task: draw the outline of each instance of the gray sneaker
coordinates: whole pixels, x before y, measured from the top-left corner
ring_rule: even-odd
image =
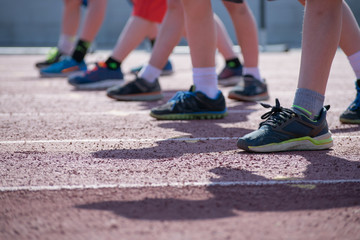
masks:
[[[257,79],[251,75],[245,75],[244,77],[244,81],[235,86],[229,93],[228,98],[241,101],[255,101],[268,100],[269,98],[266,82],[263,82],[258,79]]]
[[[158,100],[163,98],[160,85],[157,79],[154,83],[150,83],[142,78],[136,78],[135,80],[128,83],[124,85],[120,85],[112,87],[107,90],[107,96],[114,99],[122,101],[153,101]]]
[[[299,114],[290,109],[281,107],[277,98],[276,101],[276,106],[272,106],[265,104],[261,104],[266,108],[271,108],[271,110],[260,117],[266,120],[260,124],[259,129],[248,134],[238,139],[237,146],[241,149],[251,152],[273,152],[297,150],[320,150],[327,149],[333,146],[333,141],[326,120],[326,114],[330,107],[331,106],[325,106],[321,111],[318,118],[314,120],[310,119],[303,114]]]

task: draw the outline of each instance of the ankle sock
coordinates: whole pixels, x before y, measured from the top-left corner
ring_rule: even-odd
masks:
[[[215,99],[217,96],[219,92],[218,85],[218,81],[215,67],[208,67],[206,68],[193,68],[193,79],[196,91],[200,91],[206,95],[210,98]]]
[[[68,55],[70,56],[73,51],[75,42],[75,36],[71,36],[63,34],[61,34],[59,38],[58,45],[57,45],[60,52],[66,55]]]
[[[121,62],[118,61],[111,57],[110,57],[105,61],[107,62],[105,62],[108,69],[112,70],[116,70],[120,68]]]
[[[225,61],[226,66],[230,68],[237,68],[241,66],[241,63],[239,59],[237,58],[231,58],[233,59],[229,59]]]
[[[294,100],[292,108],[295,112],[306,115],[309,119],[315,120],[318,116],[320,112],[323,107],[325,97],[319,93],[308,89],[302,88],[298,88],[296,91]]]
[[[348,59],[356,76],[357,79],[360,79],[360,51],[348,57]]]
[[[244,77],[246,75],[251,75],[257,79],[263,82],[264,81],[261,77],[260,72],[258,67],[244,67],[243,69],[243,73]]]
[[[80,63],[81,62],[82,62],[86,54],[89,47],[90,47],[91,43],[83,40],[79,40],[76,45],[74,51],[72,55],[72,58],[76,61]]]
[[[138,75],[138,76],[151,83],[155,82],[156,80],[160,75],[162,71],[162,70],[155,67],[149,64],[143,66]]]

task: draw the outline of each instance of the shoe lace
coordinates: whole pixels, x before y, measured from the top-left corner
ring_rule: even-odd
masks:
[[[261,119],[266,119],[266,120],[260,123],[260,127],[264,125],[268,125],[271,126],[276,127],[280,125],[289,119],[293,118],[294,117],[298,115],[293,111],[293,110],[281,107],[278,99],[276,99],[276,105],[272,106],[268,104],[262,103],[260,104],[265,108],[270,108],[272,109],[268,112],[267,112],[261,116]]]
[[[178,102],[184,102],[185,100],[186,99],[191,97],[195,94],[193,92],[185,91],[179,91],[168,101],[171,102],[171,101]]]

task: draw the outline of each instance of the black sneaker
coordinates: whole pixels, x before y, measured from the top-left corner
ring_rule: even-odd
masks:
[[[47,56],[47,59],[44,61],[36,63],[35,66],[40,69],[41,68],[47,67],[54,63],[59,62],[61,57],[63,54],[57,49],[59,48],[51,48]]]
[[[163,98],[160,85],[157,78],[154,83],[150,83],[142,78],[136,78],[135,80],[128,83],[124,85],[120,85],[112,87],[107,90],[107,96],[114,99],[122,101],[153,101],[158,100]]]
[[[218,76],[218,84],[222,86],[233,86],[237,84],[241,81],[242,81],[243,75],[243,67],[241,64],[240,66],[235,68],[231,68],[227,66],[225,66]]]
[[[208,97],[200,91],[194,91],[195,88],[192,86],[189,91],[185,91],[177,92],[172,99],[170,99],[166,104],[152,109],[150,115],[155,118],[161,120],[181,120],[204,119],[217,119],[225,117],[227,115],[227,111],[224,97],[220,90],[215,100]]]
[[[326,120],[326,114],[330,106],[325,106],[321,111],[318,118],[314,120],[310,119],[306,116],[295,112],[291,109],[281,107],[277,98],[276,101],[276,106],[272,106],[265,104],[261,104],[266,108],[271,108],[271,110],[260,117],[266,120],[260,124],[259,129],[248,134],[238,139],[237,146],[241,149],[251,152],[273,152],[297,150],[320,150],[327,149],[334,145]]]
[[[241,82],[236,86],[229,92],[228,98],[241,101],[255,101],[268,100],[269,98],[267,87],[267,84],[254,77],[251,75],[245,75],[244,78],[244,82]]]
[[[354,124],[360,124],[360,79],[358,79],[355,83],[357,94],[355,99],[347,109],[342,113],[340,117],[340,121],[343,123]]]

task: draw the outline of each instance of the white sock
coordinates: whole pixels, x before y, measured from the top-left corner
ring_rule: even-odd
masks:
[[[75,36],[71,36],[63,34],[61,34],[59,38],[58,45],[58,49],[59,49],[61,53],[63,53],[67,55],[71,55],[73,51],[75,44]]]
[[[193,79],[196,91],[200,91],[209,97],[213,99],[217,97],[219,91],[218,88],[218,80],[215,67],[208,67],[204,68],[193,68]]]
[[[261,77],[260,72],[258,67],[244,67],[243,70],[243,75],[251,75],[257,79],[261,81],[263,81],[263,79]]]
[[[360,51],[348,57],[348,59],[352,67],[357,79],[360,79]]]
[[[151,83],[154,83],[155,81],[160,75],[162,71],[162,70],[155,67],[149,64],[146,64],[140,71],[138,75],[141,79],[142,78]]]

